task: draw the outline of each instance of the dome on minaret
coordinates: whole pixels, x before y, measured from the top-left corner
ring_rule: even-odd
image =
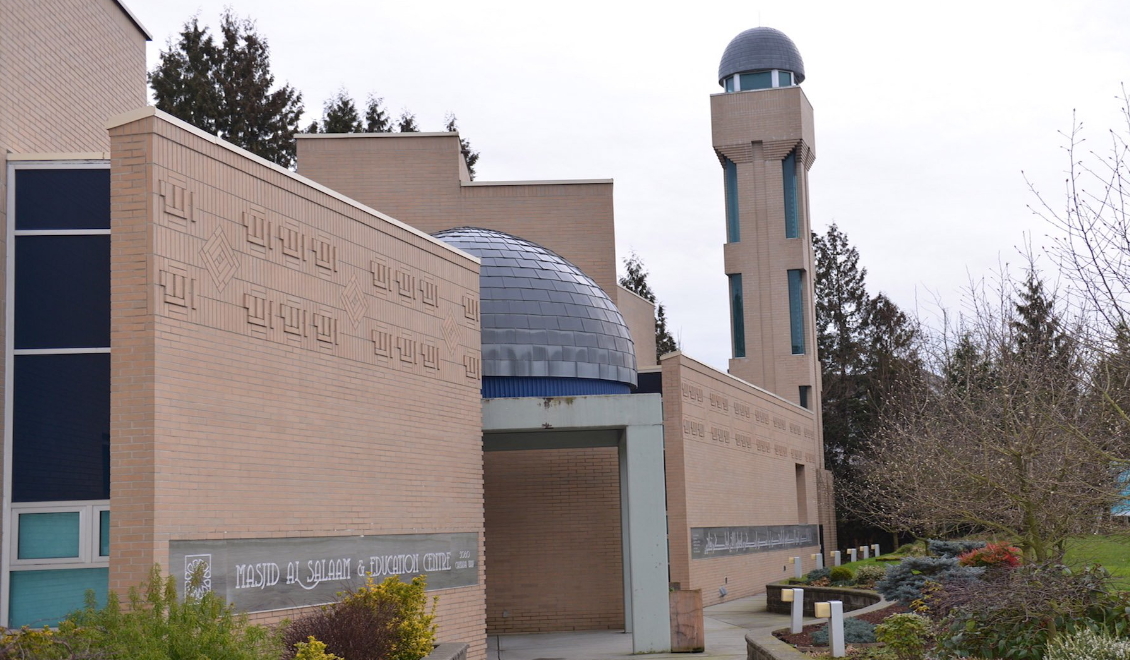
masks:
[[[760,71],[778,70],[792,72],[796,83],[802,82],[805,77],[803,60],[796,46],[790,38],[781,31],[767,27],[758,27],[744,31],[732,39],[726,48],[721,59],[718,75],[720,84],[724,85],[724,80],[736,74]]]

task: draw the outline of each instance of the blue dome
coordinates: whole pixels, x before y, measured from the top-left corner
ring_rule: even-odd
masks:
[[[805,80],[804,65],[798,49],[789,37],[779,30],[767,27],[757,27],[745,31],[733,38],[724,51],[720,64],[718,74],[720,84],[732,74],[775,69],[789,71],[795,74],[796,84]]]
[[[482,334],[482,367],[484,396],[537,396],[628,393],[638,383],[634,347],[625,321],[610,297],[590,278],[560,255],[529,241],[495,230],[464,227],[437,232],[435,237],[480,258],[480,307]]]

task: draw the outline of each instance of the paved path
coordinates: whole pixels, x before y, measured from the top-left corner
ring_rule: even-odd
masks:
[[[601,631],[490,636],[488,640],[488,660],[606,660],[632,657],[631,636],[622,632]],[[766,596],[762,594],[705,608],[706,652],[699,654],[648,654],[648,659],[692,660],[706,659],[729,660],[746,660],[745,633],[750,632],[767,635],[773,630],[789,626],[789,616],[766,612]],[[818,620],[805,618],[805,626]]]

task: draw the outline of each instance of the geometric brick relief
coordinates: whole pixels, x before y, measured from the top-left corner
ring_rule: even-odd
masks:
[[[397,269],[395,275],[398,291],[401,297],[413,300],[417,299],[415,285],[416,277],[404,270]]]
[[[784,457],[788,455],[788,447],[784,445],[778,444],[774,444],[774,452],[777,456]]]
[[[814,464],[816,461],[816,456],[812,453],[806,452],[804,456],[805,462]]]
[[[720,395],[714,393],[710,393],[709,398],[711,407],[719,411],[728,412],[729,410],[729,403],[728,399]]]
[[[452,310],[448,309],[447,315],[443,323],[441,328],[444,341],[450,354],[454,355],[460,343],[460,328],[454,317]]]
[[[385,291],[389,291],[391,287],[391,270],[387,263],[381,260],[375,259],[371,261],[371,270],[373,278],[373,285],[380,290]]]
[[[421,346],[421,353],[423,365],[426,369],[439,370],[439,362],[440,354],[439,347],[432,343],[424,342]]]
[[[767,441],[759,438],[756,442],[756,447],[758,451],[768,454],[771,450],[771,443]]]
[[[387,358],[391,358],[393,350],[393,333],[387,330],[379,329],[372,330],[372,340],[374,344],[374,354]]]
[[[278,312],[277,316],[282,319],[282,328],[285,333],[298,337],[304,337],[308,335],[306,323],[307,313],[297,304],[290,302],[278,304]]]
[[[239,267],[234,250],[230,246],[222,229],[217,228],[210,239],[204,245],[200,254],[205,266],[217,287],[222,292],[235,274]]]
[[[481,373],[481,363],[479,357],[470,355],[464,355],[463,362],[465,369],[465,376],[470,379],[479,380]]]
[[[267,250],[271,248],[271,224],[267,217],[266,209],[252,205],[248,210],[243,212],[243,223],[247,242],[251,244]]]
[[[254,292],[245,293],[243,302],[244,306],[247,311],[247,322],[251,325],[266,329],[272,327],[271,316],[271,312],[272,304],[268,299],[265,292]]]
[[[751,410],[750,406],[741,402],[734,400],[734,413],[736,417],[749,419],[751,415]]]
[[[304,247],[306,243],[306,238],[299,230],[292,226],[286,225],[278,225],[278,236],[280,243],[282,253],[287,256],[299,261],[304,261],[306,258]]]
[[[755,409],[755,417],[756,421],[764,425],[768,426],[770,422],[770,417],[769,413],[761,409]]]
[[[312,323],[315,330],[315,337],[317,341],[332,345],[338,344],[338,336],[337,319],[333,317],[330,313],[319,311],[312,313]]]
[[[773,419],[773,424],[774,428],[778,430],[782,430],[782,431],[787,429],[787,424],[785,420],[781,418],[775,417]]]
[[[422,302],[426,305],[434,308],[438,306],[438,285],[426,279],[421,279],[420,284],[421,296]]]
[[[794,435],[800,436],[802,432],[801,428],[798,424],[790,423],[789,426],[790,433]]]
[[[730,445],[730,430],[718,428],[711,426],[711,434],[712,440],[721,444]]]
[[[815,435],[813,429],[809,428],[805,428],[804,430],[804,434],[805,438],[810,439],[814,439]]]
[[[464,312],[464,317],[477,322],[479,319],[479,299],[475,296],[468,294],[463,294],[462,301]]]
[[[348,284],[342,292],[341,297],[342,304],[351,322],[356,330],[365,314],[367,307],[367,303],[364,294],[355,274],[351,276]]]
[[[751,436],[743,434],[735,434],[734,438],[736,446],[743,449],[752,449],[753,441]]]
[[[803,452],[798,449],[792,449],[790,453],[792,459],[799,462],[803,460]]]
[[[417,342],[413,337],[402,335],[397,337],[397,346],[400,362],[407,364],[417,364],[417,354],[416,350]]]
[[[195,215],[193,211],[193,193],[187,189],[187,179],[181,176],[172,173],[168,173],[165,180],[159,182],[159,193],[162,200],[162,209],[165,214],[180,221],[175,223],[185,227],[188,222],[195,222]]]
[[[702,404],[703,400],[703,389],[690,383],[684,382],[682,385],[682,391],[683,397],[694,403]]]
[[[328,274],[337,271],[337,247],[331,244],[328,238],[318,237],[311,238],[311,248],[314,255],[314,260],[315,266]]]
[[[196,308],[194,287],[195,281],[188,276],[187,269],[181,266],[169,264],[159,274],[159,285],[164,289],[163,300],[166,304],[187,310]]]
[[[705,438],[705,425],[704,423],[693,418],[684,418],[684,434],[692,437]]]

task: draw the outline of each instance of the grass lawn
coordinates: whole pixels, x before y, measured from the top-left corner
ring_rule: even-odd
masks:
[[[1115,578],[1117,586],[1124,590],[1130,590],[1130,536],[1091,536],[1074,539],[1067,544],[1065,562],[1071,565],[1097,563],[1103,565]]]

